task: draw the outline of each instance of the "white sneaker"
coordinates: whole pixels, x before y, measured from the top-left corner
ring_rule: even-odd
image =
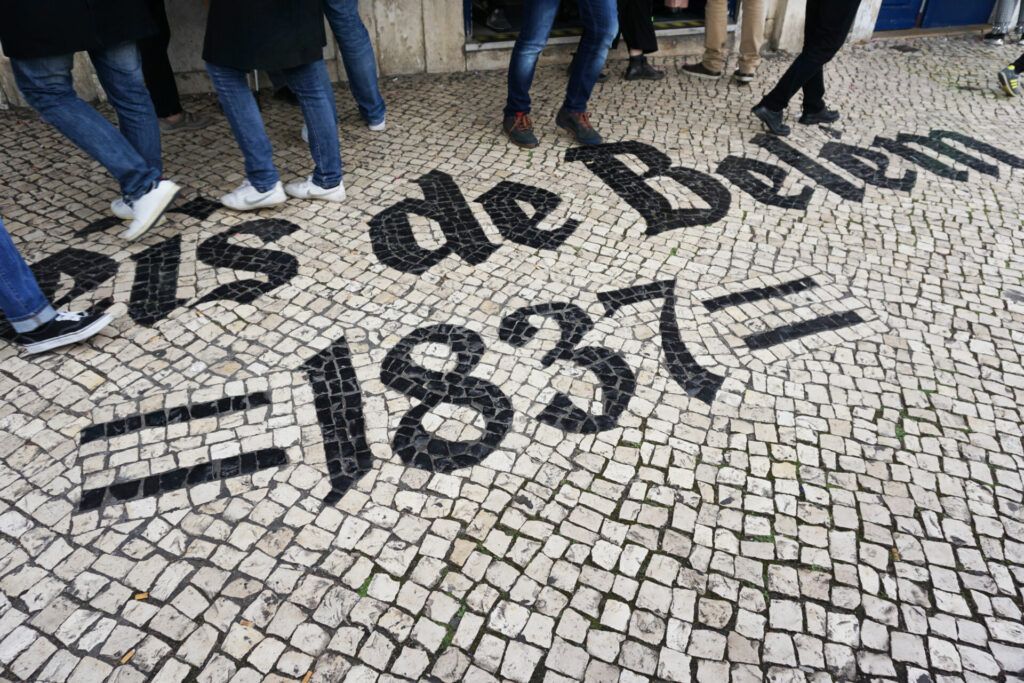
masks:
[[[346,195],[343,183],[339,183],[336,187],[328,189],[323,188],[315,184],[311,176],[307,179],[294,181],[287,184],[284,189],[287,195],[295,198],[319,200],[331,202],[342,202],[346,199]]]
[[[386,130],[386,118],[381,120],[378,124],[368,124],[368,130],[375,132],[382,132]]]
[[[304,123],[301,130],[301,137],[304,142],[309,143],[309,135],[308,126]]]
[[[240,211],[251,211],[282,204],[288,199],[280,181],[272,188],[265,192],[260,192],[247,180],[232,192],[223,196],[220,201],[225,207]]]
[[[176,184],[167,180],[161,180],[155,187],[132,204],[133,218],[128,228],[121,236],[126,239],[132,240],[141,236],[160,220],[166,210],[176,197],[181,188]]]
[[[122,220],[132,220],[134,217],[134,211],[131,206],[122,198],[118,198],[111,203],[110,208],[114,216]]]

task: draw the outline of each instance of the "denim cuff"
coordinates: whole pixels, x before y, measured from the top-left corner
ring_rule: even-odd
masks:
[[[56,312],[50,304],[46,304],[44,308],[38,312],[27,317],[17,320],[7,320],[16,332],[21,334],[30,332],[53,320],[56,316]]]

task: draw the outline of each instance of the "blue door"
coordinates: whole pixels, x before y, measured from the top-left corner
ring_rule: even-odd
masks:
[[[926,5],[922,22],[922,27],[929,28],[935,27],[958,26],[988,23],[994,5],[996,0],[928,0]]]
[[[875,28],[876,31],[895,30],[901,30],[913,28],[917,25],[917,19],[923,0],[883,0]],[[972,3],[973,0],[966,0]]]

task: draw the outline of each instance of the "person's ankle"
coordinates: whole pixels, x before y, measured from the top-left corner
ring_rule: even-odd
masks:
[[[178,113],[165,117],[161,117],[160,121],[161,120],[172,125],[180,122],[184,116],[184,112],[178,112]]]

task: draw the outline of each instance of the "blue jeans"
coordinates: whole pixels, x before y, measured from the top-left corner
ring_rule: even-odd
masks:
[[[33,59],[11,59],[12,65],[18,87],[27,101],[42,117],[76,145],[105,167],[118,180],[124,200],[133,202],[154,187],[162,175],[161,146],[159,126],[150,96],[144,84],[139,54],[135,43],[125,43],[118,46],[90,51],[89,55],[101,84],[117,114],[120,131],[92,107],[78,97],[73,88],[72,78],[73,54]]]
[[[0,219],[0,309],[16,332],[23,333],[31,331],[53,319],[56,314],[50,303],[40,289],[35,277],[18,251]]]
[[[617,0],[579,0],[580,17],[584,27],[583,35],[577,47],[563,106],[567,111],[577,113],[585,112],[594,86],[603,67],[611,44],[618,32]],[[511,57],[508,75],[508,98],[504,112],[507,117],[519,112],[529,113],[531,105],[529,93],[539,56],[546,44],[559,8],[559,0],[529,0],[523,3],[523,26],[516,41]]]
[[[375,56],[368,32],[358,13],[358,0],[324,0],[323,9],[339,47],[351,91],[364,122],[374,126],[381,123],[385,120],[386,107],[378,86]]]
[[[270,191],[281,178],[273,162],[273,151],[255,98],[248,85],[247,72],[206,62],[206,67],[218,96],[225,115],[244,157],[247,180],[260,192]],[[309,133],[310,152],[315,163],[313,182],[323,188],[334,188],[342,182],[342,169],[334,95],[323,59],[314,62],[282,71],[288,86],[298,98]]]

